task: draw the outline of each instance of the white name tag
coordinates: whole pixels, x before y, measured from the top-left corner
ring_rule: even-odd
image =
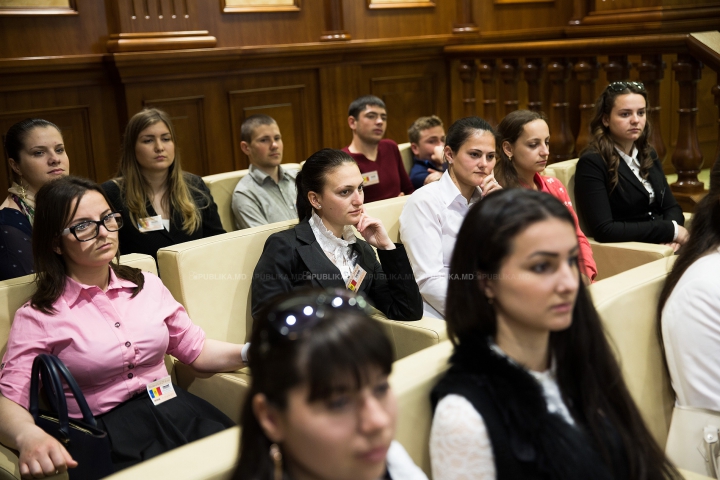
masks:
[[[362,173],[363,181],[363,186],[367,186],[374,185],[379,183],[379,176],[377,171],[370,171],[372,172],[368,172]]]
[[[354,269],[346,285],[347,289],[352,290],[350,291],[356,292],[359,290],[360,286],[366,275],[366,271],[358,264],[357,264]]]
[[[149,397],[155,406],[177,397],[177,395],[172,385],[170,376],[166,376],[149,384],[146,386]]]
[[[162,218],[159,214],[155,216],[143,218],[138,220],[138,227],[139,231],[144,233],[147,232],[160,230],[165,229],[162,222]]]

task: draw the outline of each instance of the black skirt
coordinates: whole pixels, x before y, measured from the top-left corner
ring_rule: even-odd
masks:
[[[109,412],[96,417],[99,427],[107,431],[111,446],[112,459],[116,472],[196,440],[212,435],[235,425],[233,421],[210,403],[173,385],[177,397],[154,407],[147,393],[142,393],[119,405]]]

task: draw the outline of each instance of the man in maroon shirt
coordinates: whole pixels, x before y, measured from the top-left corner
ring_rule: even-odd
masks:
[[[370,95],[360,97],[351,103],[348,112],[348,123],[353,133],[353,139],[350,145],[342,150],[351,155],[355,160],[364,178],[365,203],[413,193],[414,189],[405,168],[396,142],[388,139],[383,139],[387,125],[387,116],[384,102],[380,98]]]

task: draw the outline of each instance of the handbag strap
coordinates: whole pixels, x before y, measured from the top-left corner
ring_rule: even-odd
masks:
[[[45,388],[53,406],[57,411],[59,426],[59,431],[65,439],[70,439],[69,423],[66,399],[64,394],[60,377],[55,364],[50,358],[53,356],[46,354],[39,354],[34,359],[31,372],[30,399],[29,411],[37,424],[39,414],[39,378],[42,374]]]
[[[48,355],[59,373],[62,376],[69,387],[78,405],[83,417],[83,422],[93,427],[97,427],[97,423],[87,402],[80,388],[69,370],[61,360],[57,357],[52,355]]]

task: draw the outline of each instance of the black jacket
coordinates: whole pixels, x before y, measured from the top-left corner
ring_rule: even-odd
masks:
[[[674,229],[672,219],[680,225],[684,225],[684,217],[681,208],[673,196],[654,149],[651,153],[654,162],[648,174],[648,180],[655,191],[655,201],[650,206],[648,192],[622,158],[620,160],[618,170],[618,183],[612,192],[609,191],[610,176],[605,162],[599,153],[591,151],[585,152],[577,163],[575,178],[575,198],[577,210],[586,234],[601,242],[617,242],[636,241],[650,243],[666,243],[673,241]]]
[[[549,412],[540,384],[526,370],[490,349],[487,339],[479,335],[464,335],[450,360],[451,367],[430,394],[433,410],[444,396],[451,394],[460,395],[467,399],[481,416],[486,427],[491,444],[498,480],[532,479],[561,480],[579,479],[592,480],[628,479],[628,466],[620,435],[608,424],[605,446],[610,453],[612,472],[584,429],[582,421],[573,409],[572,399],[564,399],[577,425],[572,426],[558,414]]]
[[[183,219],[181,212],[172,212],[170,232],[164,229],[144,233],[139,231],[136,225],[132,224],[124,198],[117,184],[111,180],[101,184],[111,203],[111,208],[122,214],[124,225],[119,231],[120,254],[137,253],[150,255],[157,260],[157,251],[161,248],[172,245],[225,233],[220,220],[216,204],[213,200],[209,190],[200,177],[185,172],[185,181],[201,191],[190,190],[195,204],[200,210],[202,221],[201,226],[191,234],[187,234],[182,228]],[[146,206],[149,217],[157,214],[149,201]]]
[[[316,240],[309,222],[306,220],[301,222],[293,229],[272,234],[266,241],[262,255],[254,271],[252,282],[252,314],[254,318],[268,301],[279,294],[288,292],[299,287],[345,288],[345,283],[339,270],[328,258]],[[395,250],[378,250],[379,262],[372,247],[363,240],[358,239],[354,245],[354,250],[358,253],[357,262],[367,273],[359,289],[373,305],[390,319],[399,320],[419,320],[423,313],[422,299],[405,250],[401,244],[397,244]]]

